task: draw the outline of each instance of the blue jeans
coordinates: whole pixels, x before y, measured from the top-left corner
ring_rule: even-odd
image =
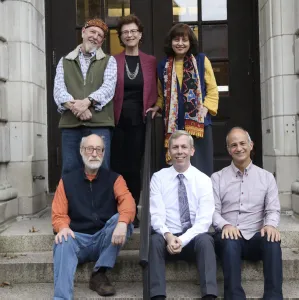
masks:
[[[111,129],[108,127],[95,127],[97,128],[89,127],[78,127],[76,128],[70,128],[72,129],[65,128],[61,129],[62,135],[62,175],[83,167],[83,162],[80,153],[80,149],[79,149],[82,138],[91,134],[95,134],[103,137],[105,145],[105,150],[103,162],[102,166],[109,170],[110,166],[110,155],[111,133]]]
[[[224,300],[246,300],[245,293],[241,285],[241,265],[242,259],[254,261],[263,260],[264,286],[264,291],[263,300],[283,300],[282,289],[282,256],[280,242],[267,242],[267,236],[261,237],[260,232],[256,233],[250,240],[246,240],[242,237],[237,240],[227,239],[221,239],[221,232],[219,232],[214,235],[216,254],[220,257],[222,265],[224,278]]]
[[[84,263],[90,261],[96,261],[93,271],[96,272],[101,267],[105,267],[110,269],[114,267],[116,259],[122,246],[115,246],[111,244],[111,240],[113,232],[118,222],[119,214],[116,214],[107,221],[105,227],[93,235],[86,234],[75,232],[75,239],[68,235],[68,241],[63,240],[61,244],[54,244],[53,250],[54,272],[54,300],[63,299],[73,299],[74,277],[78,263]],[[133,231],[133,225],[129,224],[127,232],[127,238],[130,237]]]

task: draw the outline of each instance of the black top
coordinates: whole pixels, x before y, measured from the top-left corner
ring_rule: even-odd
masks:
[[[128,77],[126,69],[126,62],[124,69],[124,99],[119,123],[122,125],[132,125],[134,126],[143,123],[143,84],[144,84],[143,80],[143,76],[139,56],[127,56],[126,54],[125,58],[129,69],[131,73],[135,72],[138,62],[139,64],[139,70],[137,76],[132,80]]]
[[[85,174],[83,169],[79,169],[66,174],[62,176],[62,179],[66,196],[68,200],[68,215],[70,218],[70,227],[73,231],[88,234],[94,234],[104,227],[106,223],[113,215],[117,213],[117,201],[115,200],[114,189],[114,185],[119,175],[115,172],[109,171],[102,167],[100,167],[96,177],[91,181],[89,181]]]

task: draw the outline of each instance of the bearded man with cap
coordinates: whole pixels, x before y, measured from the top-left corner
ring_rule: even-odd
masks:
[[[82,30],[82,43],[66,56],[61,58],[57,66],[54,88],[54,99],[61,114],[59,125],[62,135],[62,175],[83,166],[81,157],[78,149],[82,137],[92,134],[96,134],[103,137],[105,141],[105,157],[103,163],[103,167],[110,168],[110,152],[111,130],[114,125],[114,116],[112,98],[114,97],[117,75],[117,66],[115,58],[104,53],[101,47],[108,33],[108,27],[101,19],[92,19],[86,22]]]
[[[113,268],[117,257],[121,248],[133,231],[133,222],[135,215],[135,202],[122,176],[101,166],[106,150],[103,138],[93,134],[82,139],[80,146],[80,151],[84,164],[84,169],[78,169],[62,176],[55,194],[52,205],[52,225],[56,234],[53,252],[54,270],[54,300],[63,299],[73,299],[74,277],[78,263],[84,263],[90,261],[95,262],[89,284],[90,289],[95,291],[103,297],[115,294],[115,289],[106,275],[106,271]]]

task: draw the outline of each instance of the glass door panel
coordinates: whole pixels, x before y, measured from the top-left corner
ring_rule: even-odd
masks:
[[[115,55],[118,54],[124,50],[124,48],[120,45],[118,35],[116,30],[115,29],[111,29],[109,33],[110,35],[110,53],[111,55]]]
[[[228,39],[227,30],[228,28],[226,24],[218,24],[216,25],[203,25],[202,28],[203,50],[204,53],[211,59],[228,58]]]
[[[109,27],[111,27],[116,26],[119,18],[130,14],[130,0],[106,0],[107,6],[106,4],[105,15],[105,20]]]
[[[227,0],[201,0],[202,2],[201,8],[202,10],[202,21],[212,21],[223,20],[227,20]]]
[[[176,22],[187,22],[198,21],[198,9],[197,0],[177,0],[173,1],[173,21]]]
[[[100,0],[76,0],[77,20],[77,26],[83,26],[86,20],[93,18],[97,16],[101,16],[101,7],[102,1]]]

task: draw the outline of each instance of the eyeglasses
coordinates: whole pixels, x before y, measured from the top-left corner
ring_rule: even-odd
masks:
[[[97,147],[95,148],[90,146],[88,147],[82,147],[85,151],[88,154],[92,154],[94,151],[95,150],[98,155],[100,155],[104,152],[105,148]]]
[[[126,30],[121,32],[121,33],[123,36],[127,36],[131,33],[133,35],[134,35],[138,32],[140,31],[137,29],[133,29],[131,30]]]

